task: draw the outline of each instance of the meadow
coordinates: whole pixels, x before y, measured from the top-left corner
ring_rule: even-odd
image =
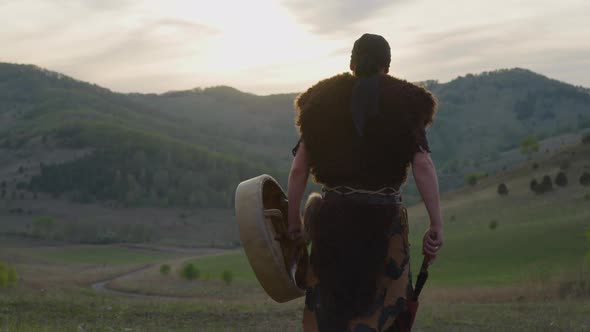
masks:
[[[423,292],[415,331],[590,331],[590,267],[585,257],[590,247],[585,235],[590,226],[590,187],[579,185],[578,180],[584,172],[590,172],[590,144],[573,146],[480,180],[477,184],[443,195],[442,202],[445,219],[445,243],[440,256],[430,270],[430,278]],[[302,299],[276,305],[260,288],[241,249],[232,250],[113,245],[101,246],[22,243],[8,236],[0,247],[0,260],[16,267],[20,280],[16,287],[0,290],[0,331],[231,331],[300,330]],[[409,207],[413,272],[420,264],[420,240],[428,221],[423,204]],[[532,193],[529,183],[548,174],[553,180],[560,170],[568,176],[568,185],[542,194]],[[186,263],[193,263],[199,271],[199,278],[190,282],[178,276],[180,270]],[[497,185],[505,183],[510,191],[503,197],[497,193]],[[230,271],[233,278],[229,284],[220,278],[225,271]],[[167,276],[159,272],[162,264],[168,264],[172,269]],[[103,282],[107,291],[92,289],[99,282]]]

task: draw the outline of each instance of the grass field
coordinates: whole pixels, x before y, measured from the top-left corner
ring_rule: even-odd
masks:
[[[442,203],[445,219],[445,245],[440,257],[432,269],[432,283],[462,286],[473,284],[493,286],[535,280],[543,281],[564,271],[579,270],[584,263],[584,256],[588,249],[585,233],[590,226],[590,202],[584,198],[590,188],[582,186],[577,182],[582,173],[590,169],[590,146],[574,148],[574,158],[569,150],[550,156],[539,164],[538,170],[533,170],[531,161],[520,168],[496,178],[487,179],[473,188],[469,188],[444,196]],[[533,178],[540,180],[546,173],[554,179],[559,170],[558,165],[564,160],[569,160],[571,165],[565,172],[569,178],[569,185],[541,195],[534,194],[528,187]],[[427,224],[425,209],[420,206],[414,206],[409,211],[411,221],[414,265],[418,263],[420,251],[420,236]],[[511,191],[507,197],[500,197],[496,192],[497,185],[503,181]],[[492,230],[489,224],[496,220],[497,228]]]
[[[205,275],[209,275],[217,277],[221,275],[225,271],[231,271],[236,282],[244,282],[255,281],[256,279],[248,261],[243,251],[242,250],[224,255],[220,257],[214,256],[205,257],[196,259],[190,262],[194,263]]]
[[[510,197],[512,207],[501,207],[490,203],[486,209],[480,209],[482,216],[475,216],[476,211],[462,211],[456,214],[457,221],[447,223],[445,230],[445,245],[437,264],[432,267],[432,281],[436,283],[463,285],[469,284],[494,285],[525,281],[535,278],[544,278],[555,274],[565,269],[575,269],[583,263],[587,245],[584,231],[588,226],[590,215],[590,209],[584,209],[581,199],[560,204],[555,208],[556,201],[539,204],[520,205],[518,199]],[[488,227],[492,219],[498,221],[498,226],[494,231]],[[412,243],[420,244],[418,231],[413,233]],[[413,258],[420,257],[419,245],[413,248]],[[464,219],[469,222],[459,222]]]
[[[153,252],[133,250],[112,246],[81,246],[77,248],[66,247],[64,248],[50,248],[38,253],[37,257],[53,262],[68,264],[96,264],[109,265],[132,264],[142,264],[164,260],[172,255],[160,252]]]
[[[431,268],[431,276],[422,296],[416,331],[590,331],[590,267],[585,259],[590,247],[585,235],[590,226],[590,202],[585,198],[590,189],[577,183],[582,172],[590,172],[590,145],[572,148],[536,161],[538,168],[532,169],[533,161],[494,177],[484,179],[476,185],[445,195],[442,200],[445,223],[445,243],[440,256]],[[222,251],[191,250],[151,247],[100,246],[58,246],[11,238],[0,245],[0,259],[16,267],[21,279],[16,288],[0,290],[0,331],[233,331],[300,330],[302,299],[279,305],[271,301],[258,284],[242,250]],[[428,223],[424,206],[416,205],[409,208],[414,275],[420,262],[420,238]],[[546,174],[554,178],[565,159],[571,164],[565,171],[569,180],[569,185],[538,196],[529,190],[529,182]],[[195,263],[200,272],[200,279],[188,282],[178,276],[178,270],[187,262]],[[108,288],[136,295],[126,296],[99,293],[91,289],[90,284],[106,279]],[[501,197],[495,191],[501,181],[511,190],[508,196]],[[220,279],[223,271],[230,271],[235,279],[228,286]],[[172,267],[170,275],[162,275],[158,270],[162,263]],[[493,229],[489,226],[493,222],[498,226]]]
[[[104,296],[82,291],[74,295],[66,293],[49,293],[41,296],[5,294],[0,300],[0,331],[166,331],[300,331],[302,301],[295,301],[284,305],[268,304],[204,304],[194,300],[148,300]],[[590,303],[586,301],[560,301],[537,303],[460,304],[451,305],[438,303],[422,305],[414,331],[590,331]]]

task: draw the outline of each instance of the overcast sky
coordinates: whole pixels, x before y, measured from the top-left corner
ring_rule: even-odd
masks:
[[[0,61],[34,64],[121,92],[161,92],[219,85],[229,85],[244,91],[262,94],[301,91],[318,80],[347,70],[353,41],[366,32],[384,35],[392,47],[392,74],[413,81],[437,79],[443,82],[461,75],[502,68],[523,67],[569,83],[590,87],[590,0],[497,0],[493,1],[455,0],[213,0],[206,1],[94,0],[0,0]]]

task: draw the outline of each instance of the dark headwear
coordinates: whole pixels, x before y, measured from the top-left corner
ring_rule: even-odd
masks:
[[[365,34],[355,41],[351,56],[351,64],[354,64],[355,68],[355,75],[358,77],[362,77],[374,75],[384,68],[389,68],[391,59],[391,53],[389,44],[383,36],[372,34]]]
[[[359,136],[363,136],[367,118],[377,115],[379,110],[379,72],[385,68],[389,68],[391,57],[391,53],[389,44],[382,36],[371,34],[365,34],[355,41],[351,56],[351,63],[355,68],[354,72],[358,79],[353,89],[351,107],[351,114]]]

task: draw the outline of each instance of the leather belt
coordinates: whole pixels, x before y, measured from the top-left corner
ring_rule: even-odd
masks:
[[[345,194],[333,191],[324,191],[321,198],[328,199],[338,199],[351,200],[356,202],[369,204],[374,205],[402,205],[402,198],[400,193],[396,193],[387,195],[382,195],[367,193],[356,193],[354,192]]]

